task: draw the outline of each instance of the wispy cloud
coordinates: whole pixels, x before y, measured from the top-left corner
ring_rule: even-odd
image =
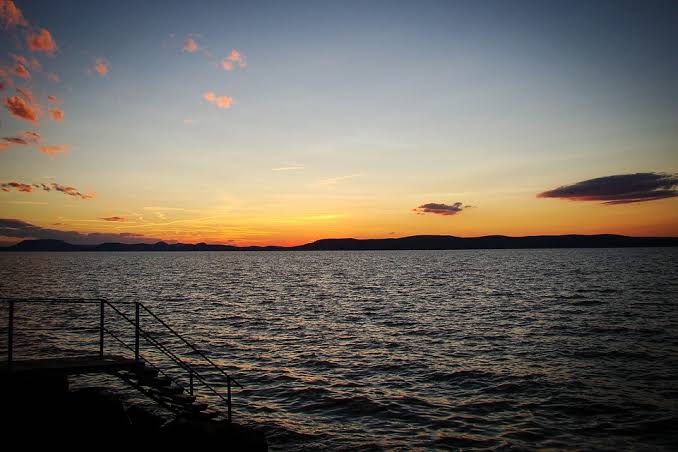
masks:
[[[55,83],[60,83],[61,81],[59,74],[52,72],[47,75],[47,78],[50,82]]]
[[[8,143],[13,144],[22,145],[33,144],[37,143],[40,139],[40,133],[33,131],[25,131],[18,135],[19,136],[14,136],[4,137],[3,140]]]
[[[224,58],[221,63],[222,68],[227,71],[231,71],[237,66],[241,68],[247,67],[247,63],[245,58],[243,54],[234,48],[230,53],[228,57]]]
[[[50,32],[46,29],[42,28],[42,29],[33,30],[28,33],[27,40],[27,46],[30,51],[43,53],[53,57],[57,49],[57,45]]]
[[[412,209],[416,213],[421,215],[426,214],[435,214],[439,215],[448,216],[455,215],[461,212],[466,208],[470,208],[472,206],[464,206],[462,202],[456,202],[450,205],[439,203],[429,203],[421,205],[416,208]]]
[[[337,177],[322,179],[318,181],[318,184],[324,186],[332,186],[344,181],[352,179],[358,177],[363,176],[360,174],[353,174],[351,175],[339,176]]]
[[[273,168],[270,170],[275,171],[294,171],[303,170],[306,168],[303,166],[299,165],[297,166],[289,166]]]
[[[66,152],[70,147],[70,146],[66,144],[61,144],[63,145],[44,145],[39,147],[40,152],[45,153],[43,154],[51,155],[60,154]]]
[[[210,103],[211,103],[222,109],[228,109],[233,105],[234,101],[233,97],[225,96],[216,96],[214,92],[209,91],[203,94],[203,99]]]
[[[113,216],[109,217],[103,217],[99,219],[110,222],[125,222],[127,219],[124,217],[116,216]]]
[[[566,185],[537,194],[538,198],[555,198],[576,201],[601,201],[605,204],[623,204],[656,200],[674,197],[678,196],[678,174],[654,173],[634,173],[636,174],[613,175],[581,181],[570,185]]]

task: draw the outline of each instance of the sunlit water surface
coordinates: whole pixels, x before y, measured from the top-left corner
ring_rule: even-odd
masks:
[[[0,287],[2,296],[101,297],[116,301],[143,301],[187,336],[239,380],[246,389],[234,392],[236,420],[265,426],[272,449],[441,448],[678,449],[678,249],[607,249],[599,250],[515,250],[365,252],[0,253]],[[70,354],[86,347],[97,350],[97,306],[17,306],[17,358],[43,353]],[[6,308],[3,304],[1,346],[6,349]]]

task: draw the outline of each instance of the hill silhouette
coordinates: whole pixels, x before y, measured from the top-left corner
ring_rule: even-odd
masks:
[[[378,239],[358,239],[350,238],[324,239],[293,247],[269,246],[251,246],[241,247],[229,245],[209,244],[204,243],[190,244],[179,243],[169,244],[165,242],[128,244],[122,243],[104,243],[96,245],[85,245],[71,244],[63,241],[47,239],[25,240],[9,247],[0,248],[0,251],[165,251],[327,251],[354,250],[443,250],[466,249],[524,249],[557,248],[601,248],[624,247],[671,247],[678,246],[678,237],[633,237],[618,235],[604,234],[602,235],[556,235],[513,237],[497,235],[470,238],[439,235],[421,235],[398,238]]]

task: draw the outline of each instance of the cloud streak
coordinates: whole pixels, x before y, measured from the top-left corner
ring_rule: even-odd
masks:
[[[54,155],[63,153],[67,152],[70,146],[65,144],[61,144],[63,145],[44,145],[39,147],[40,152],[41,152],[48,155]]]
[[[75,231],[64,231],[55,229],[45,228],[16,219],[0,219],[0,236],[24,239],[48,239],[61,240],[75,244],[98,244],[108,242],[135,243],[155,243],[160,239],[147,237],[141,234],[124,232],[120,233],[86,233]]]
[[[110,222],[125,222],[126,220],[126,218],[124,217],[116,216],[113,216],[109,217],[103,217],[99,219]]]
[[[566,185],[537,194],[538,198],[554,198],[575,201],[598,201],[608,205],[644,202],[674,197],[678,196],[678,175],[662,173],[637,173],[633,174],[614,175],[586,180],[569,185]]]
[[[44,184],[46,183],[37,183],[29,184],[13,181],[7,182],[0,183],[0,190],[4,192],[9,192],[13,190],[29,193],[33,191],[33,189],[41,190],[46,192],[57,191],[72,197],[76,197],[85,200],[95,199],[95,193],[83,193],[74,187],[63,185],[56,183]]]
[[[465,208],[469,208],[471,206],[464,206],[462,202],[456,202],[450,205],[439,203],[429,203],[421,205],[412,210],[420,215],[427,214],[435,214],[445,216],[449,216],[456,215],[463,211]]]

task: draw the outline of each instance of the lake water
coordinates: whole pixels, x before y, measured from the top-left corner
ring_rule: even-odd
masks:
[[[654,249],[413,251],[359,252],[85,253],[0,253],[0,295],[23,297],[104,297],[113,301],[142,301],[186,335],[239,380],[246,389],[233,392],[236,421],[264,425],[272,449],[488,449],[505,448],[608,449],[678,449],[678,249]],[[87,346],[96,351],[97,306],[17,306],[17,359],[41,351],[66,354]],[[2,345],[6,349],[6,305],[2,307]]]

